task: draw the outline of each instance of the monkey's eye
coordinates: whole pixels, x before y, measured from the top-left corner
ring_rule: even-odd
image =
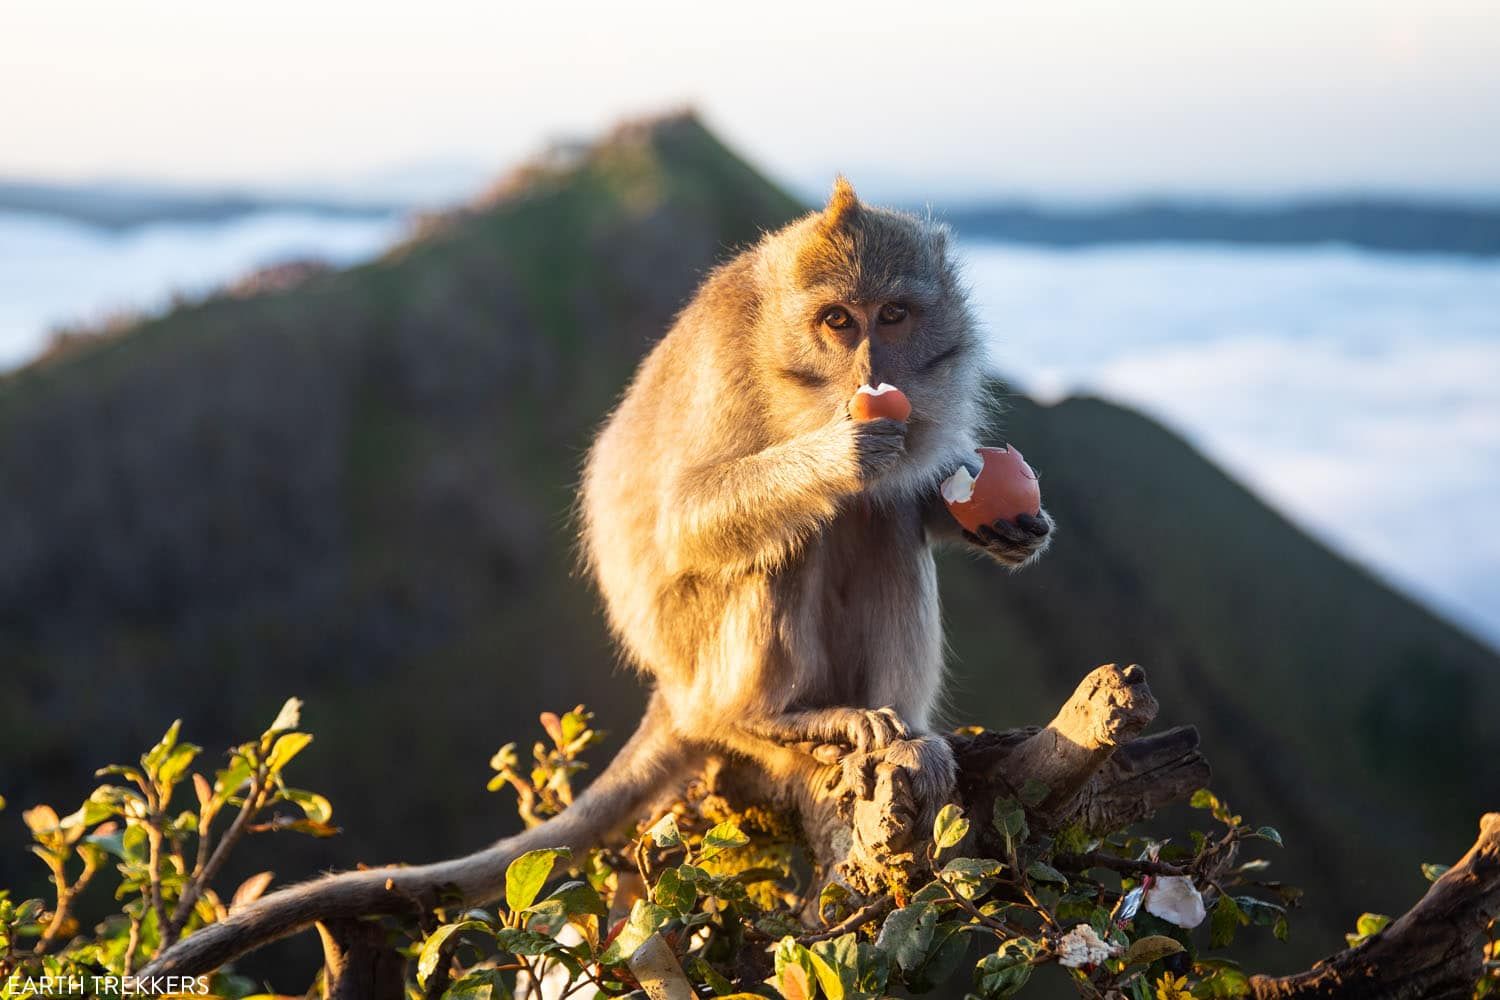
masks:
[[[840,331],[847,330],[855,326],[853,317],[848,310],[840,306],[833,306],[826,310],[822,317],[822,324],[831,330]]]
[[[908,316],[908,307],[901,303],[892,302],[884,304],[878,314],[879,322],[886,325],[898,323]]]

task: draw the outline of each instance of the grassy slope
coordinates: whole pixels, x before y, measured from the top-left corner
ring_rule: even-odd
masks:
[[[486,758],[501,741],[531,736],[535,712],[587,698],[616,729],[629,727],[641,694],[614,662],[586,584],[572,576],[567,509],[580,452],[639,356],[712,262],[798,208],[688,118],[624,130],[575,167],[531,170],[489,203],[446,220],[376,264],[317,279],[287,294],[189,307],[84,354],[0,382],[0,655],[8,666],[0,716],[0,790],[19,806],[81,795],[93,766],[138,751],[176,715],[210,749],[258,726],[286,694],[303,695],[320,744],[299,763],[303,782],[331,794],[348,835],[273,854],[281,876],[355,860],[422,859],[477,845],[509,827],[508,805],[482,793]],[[945,565],[945,597],[957,661],[954,717],[994,725],[1039,721],[1087,668],[1106,658],[1148,665],[1169,722],[1198,722],[1225,794],[1256,819],[1281,825],[1324,927],[1301,934],[1301,954],[1317,954],[1360,907],[1394,907],[1418,891],[1416,861],[1451,857],[1469,838],[1474,813],[1496,798],[1493,737],[1482,730],[1500,671],[1491,655],[1303,537],[1160,427],[1119,407],[1081,399],[1046,410],[1016,399],[1006,426],[1040,468],[1063,532],[1045,563],[1015,578],[955,555]],[[0,839],[0,884],[21,868],[20,825]]]

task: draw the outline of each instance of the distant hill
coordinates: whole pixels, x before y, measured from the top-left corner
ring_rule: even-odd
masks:
[[[302,695],[319,742],[297,762],[297,781],[331,794],[344,837],[247,854],[245,871],[274,866],[282,878],[361,860],[421,860],[475,847],[515,825],[508,801],[484,794],[488,757],[501,742],[534,736],[536,712],[587,700],[617,734],[629,729],[642,700],[638,683],[618,669],[587,582],[575,576],[568,512],[582,450],[641,356],[714,261],[803,210],[686,115],[624,126],[579,157],[527,166],[369,266],[311,276],[291,290],[201,303],[0,380],[0,790],[16,807],[80,797],[95,766],[137,753],[176,716],[211,751],[262,725],[285,695]],[[1168,722],[1198,722],[1223,795],[1257,821],[1279,825],[1289,841],[1273,872],[1307,887],[1313,909],[1294,923],[1294,946],[1271,953],[1286,967],[1330,949],[1361,909],[1397,910],[1422,890],[1418,861],[1451,859],[1470,842],[1478,811],[1500,799],[1497,734],[1488,719],[1500,687],[1497,657],[1300,533],[1159,425],[1121,407],[1083,398],[1048,407],[1012,398],[1006,427],[1038,467],[1061,528],[1052,554],[1017,576],[954,554],[941,568],[955,661],[954,720],[997,726],[1042,721],[1088,668],[1107,659],[1145,663]],[[40,869],[24,855],[19,818],[0,812],[0,884]]]
[[[1162,201],[1074,209],[1010,202],[939,205],[939,213],[964,237],[1068,247],[1135,242],[1210,242],[1261,245],[1336,243],[1382,251],[1433,252],[1481,256],[1500,255],[1500,208],[1384,199],[1329,198],[1276,204],[1232,205]]]
[[[257,213],[278,211],[342,217],[366,217],[398,214],[403,206],[381,202],[360,202],[328,198],[262,195],[231,191],[213,192],[186,190],[165,186],[120,182],[70,184],[0,179],[0,211],[28,212],[54,216],[105,229],[124,229],[149,223],[168,222],[212,223]]]

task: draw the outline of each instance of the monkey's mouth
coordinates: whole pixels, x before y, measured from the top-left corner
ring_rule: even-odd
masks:
[[[905,422],[910,418],[912,406],[908,398],[899,388],[882,381],[878,386],[860,385],[848,404],[850,414],[857,420],[862,421],[885,418]]]

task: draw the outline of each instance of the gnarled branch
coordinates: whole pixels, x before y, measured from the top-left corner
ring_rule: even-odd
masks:
[[[1260,1000],[1287,998],[1346,998],[1378,996],[1390,1000],[1469,1000],[1482,973],[1484,948],[1489,940],[1490,926],[1500,914],[1500,813],[1488,813],[1481,820],[1479,838],[1461,860],[1432,884],[1427,893],[1404,915],[1360,945],[1331,956],[1304,973],[1276,978],[1257,976],[1251,980],[1252,996]]]

